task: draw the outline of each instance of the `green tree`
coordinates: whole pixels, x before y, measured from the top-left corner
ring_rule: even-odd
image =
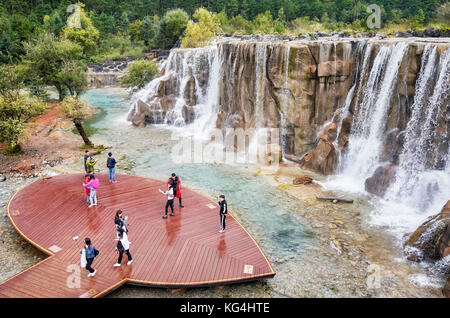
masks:
[[[210,12],[204,8],[200,8],[195,12],[193,16],[198,22],[189,21],[185,34],[182,40],[182,47],[197,47],[206,45],[208,41],[215,37],[221,30],[219,20]]]
[[[29,70],[29,77],[37,81],[42,85],[54,86],[58,91],[60,101],[64,98],[67,89],[72,90],[70,82],[67,72],[69,67],[76,65],[77,70],[82,70],[82,64],[81,59],[83,54],[83,50],[81,46],[67,39],[57,39],[54,35],[46,33],[39,36],[34,40],[25,44],[26,55],[23,60],[24,64]],[[74,82],[78,83],[80,79],[74,79]],[[76,77],[79,78],[81,75],[77,73]]]
[[[87,55],[93,54],[95,51],[97,46],[97,42],[99,38],[99,32],[92,22],[93,21],[89,18],[84,10],[84,4],[78,2],[77,5],[79,7],[79,11],[74,15],[73,20],[71,25],[64,27],[62,31],[62,35],[69,40],[78,44],[83,48],[83,52]]]
[[[169,49],[173,47],[183,34],[188,24],[189,20],[189,16],[184,10],[180,9],[176,9],[167,12],[161,20],[158,31],[155,41],[158,46],[162,48]]]
[[[137,20],[129,24],[128,29],[128,34],[129,34],[132,41],[136,41],[141,40],[142,36],[142,30],[144,25],[144,21],[142,20]]]
[[[157,63],[153,60],[147,60],[142,59],[134,61],[129,67],[129,71],[127,75],[126,73],[121,79],[121,84],[127,87],[131,87],[139,89],[143,87],[155,77],[155,75],[159,73],[159,68]]]
[[[24,95],[22,95],[18,89],[7,90],[9,91],[6,95],[4,90],[0,95],[0,141],[7,144],[6,154],[14,154],[21,151],[20,138],[25,138],[25,133],[26,123],[32,118],[42,113],[46,109],[45,104],[35,98],[30,98]],[[2,71],[4,75],[5,69],[3,68]]]
[[[86,146],[93,146],[92,142],[89,139],[83,127],[82,123],[89,117],[88,106],[86,102],[82,100],[78,99],[78,95],[73,95],[75,96],[70,96],[65,98],[62,103],[62,111],[66,118],[72,120],[76,128],[83,140]]]

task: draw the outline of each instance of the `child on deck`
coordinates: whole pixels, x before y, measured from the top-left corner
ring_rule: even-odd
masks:
[[[90,201],[90,189],[86,187],[83,188],[85,188],[85,192],[87,196],[86,202],[89,203]],[[84,184],[87,184],[90,180],[90,174],[86,173],[85,175]]]

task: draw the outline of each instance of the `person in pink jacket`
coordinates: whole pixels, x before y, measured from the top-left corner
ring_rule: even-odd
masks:
[[[90,203],[89,208],[90,208],[97,205],[97,195],[96,195],[99,185],[99,179],[95,178],[96,177],[92,174],[91,173],[89,180],[90,181],[86,184],[83,184],[84,187],[90,190],[90,195],[89,199]]]

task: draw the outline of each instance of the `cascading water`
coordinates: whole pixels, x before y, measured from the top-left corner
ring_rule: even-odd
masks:
[[[447,153],[440,153],[439,141],[448,140],[446,135],[437,136],[437,128],[441,120],[449,122],[449,118],[444,118],[445,102],[449,95],[450,87],[450,49],[446,50],[441,56],[438,64],[437,47],[427,45],[424,50],[422,57],[420,74],[416,83],[416,91],[411,116],[404,133],[405,139],[394,182],[390,186],[386,194],[383,208],[376,214],[374,219],[377,224],[401,227],[410,232],[421,223],[425,217],[437,213],[450,198],[450,148],[447,143]]]
[[[351,134],[349,141],[348,151],[342,163],[343,165],[342,174],[352,179],[353,183],[357,189],[363,190],[366,179],[371,176],[378,165],[382,142],[382,135],[386,120],[387,111],[390,105],[390,100],[394,87],[394,82],[397,78],[399,67],[407,50],[408,46],[405,42],[401,42],[393,46],[382,46],[375,59],[369,76],[363,90],[363,99],[360,105],[358,105],[355,113],[353,119]]]
[[[289,86],[289,68],[290,50],[290,46],[286,45],[285,51],[284,66],[284,83],[282,99],[281,105],[280,116],[280,131],[281,143],[282,155],[289,153],[287,136],[288,132],[287,131],[287,127],[288,123],[286,117],[287,117],[287,113],[289,106],[289,96],[291,93]]]
[[[267,46],[264,44],[256,44],[256,55],[255,60],[256,58],[255,81],[255,114],[256,121],[255,126],[257,127],[261,124],[264,119],[264,104],[265,82],[266,67],[267,55]]]
[[[364,79],[364,74],[366,74],[367,67],[368,63],[371,53],[371,49],[370,45],[366,48],[367,41],[363,41],[358,48],[356,60],[353,84],[348,93],[346,97],[344,106],[338,109],[335,115],[338,117],[336,126],[337,128],[337,132],[336,136],[340,136],[343,120],[348,114],[350,106],[355,95],[355,91],[358,85],[358,91],[356,97],[356,104],[358,103],[359,99],[360,90]],[[362,55],[365,50],[361,72],[359,71],[360,67],[360,60]],[[338,139],[337,137],[333,144],[337,150],[338,147]]]

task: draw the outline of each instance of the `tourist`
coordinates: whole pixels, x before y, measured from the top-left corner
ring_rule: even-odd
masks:
[[[92,156],[90,156],[88,161],[86,162],[87,172],[88,173],[94,173],[94,167],[96,163],[96,162]]]
[[[128,233],[128,229],[126,224],[128,217],[128,216],[123,217],[121,209],[120,211],[119,209],[116,213],[114,221],[118,231],[123,231],[126,233]]]
[[[112,157],[112,153],[110,151],[108,154],[107,162],[107,166],[109,170],[109,182],[117,183],[115,176],[115,168],[116,162],[115,158]]]
[[[226,226],[225,221],[227,214],[228,210],[227,209],[227,203],[224,195],[221,195],[220,194],[218,203],[220,207],[220,214],[221,230],[218,231],[221,233],[225,232],[225,228]]]
[[[173,203],[174,195],[173,186],[173,182],[170,182],[168,186],[168,190],[164,192],[160,189],[159,190],[161,193],[167,196],[167,200],[165,208],[165,215],[161,218],[166,219],[167,219],[168,209],[170,206],[172,213],[169,215],[174,216],[174,210]]]
[[[167,183],[168,185],[172,182],[173,183],[174,193],[175,198],[178,198],[179,200],[179,205],[182,209],[184,206],[182,205],[181,186],[181,181],[179,177],[174,173],[173,172]]]
[[[84,161],[84,168],[86,173],[88,173],[87,165],[87,161],[90,156],[89,150],[85,150]]]
[[[85,188],[89,188],[90,192],[89,202],[90,202],[89,208],[91,208],[93,206],[97,206],[97,192],[99,185],[99,180],[100,179],[96,178],[92,173],[89,178],[89,182],[88,183],[84,183],[83,185]]]
[[[90,238],[85,238],[85,245],[86,263],[86,267],[85,267],[89,272],[88,277],[90,277],[95,276],[96,272],[96,270],[92,268],[92,264],[94,260],[94,259],[98,254],[98,252],[94,247],[91,242]]]
[[[119,255],[117,263],[112,266],[116,267],[120,267],[121,265],[123,254],[125,252],[128,258],[128,262],[127,265],[130,265],[133,261],[132,257],[129,251],[129,247],[130,243],[128,240],[127,234],[122,230],[117,231],[117,239],[118,241],[116,249],[119,253]]]
[[[90,203],[90,189],[86,187],[85,188],[84,186],[85,192],[87,196],[86,202],[89,203]],[[90,180],[90,174],[88,173],[85,174],[84,184],[87,184]]]

